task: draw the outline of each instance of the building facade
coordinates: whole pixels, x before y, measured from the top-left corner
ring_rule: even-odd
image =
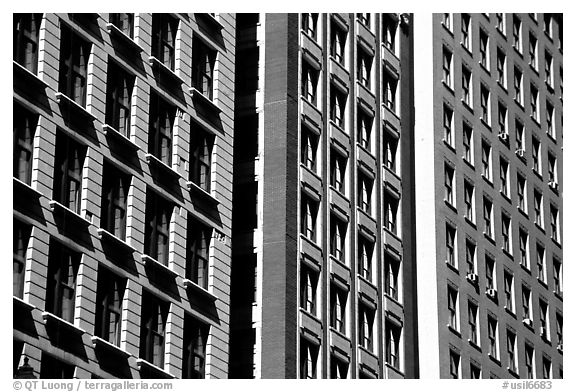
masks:
[[[416,101],[417,125],[416,136],[420,143],[416,147],[417,160],[434,164],[417,166],[418,202],[418,304],[420,325],[426,320],[426,328],[420,329],[420,362],[429,364],[420,370],[423,378],[563,378],[562,199],[563,158],[562,111],[562,14],[435,14],[432,19],[417,18],[418,27],[433,34],[418,38],[419,53],[416,86],[426,89]],[[432,237],[429,227],[436,227]],[[424,73],[431,65],[432,73]]]
[[[237,18],[237,48],[234,171],[231,363],[230,377],[281,378],[410,378],[418,376],[415,294],[415,247],[413,162],[412,25],[410,14],[239,14]]]
[[[225,378],[228,374],[231,242],[232,175],[234,88],[235,15],[229,14],[14,14],[13,110],[14,118],[14,285],[14,374],[25,359],[37,378]]]

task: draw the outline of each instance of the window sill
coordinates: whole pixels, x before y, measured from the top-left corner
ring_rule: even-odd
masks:
[[[475,170],[475,168],[474,164],[467,159],[466,158],[464,155],[462,158],[465,164],[473,170]],[[472,156],[473,158],[473,154],[471,154]]]
[[[541,286],[542,285],[547,291],[548,287],[548,284],[543,280],[539,277],[537,277],[537,280]]]
[[[130,37],[123,32],[118,27],[111,23],[106,23],[106,27],[109,34],[113,39],[116,39],[125,46],[134,52],[139,53],[143,51],[142,47],[134,41],[134,39]]]
[[[493,187],[493,183],[491,179],[486,176],[487,175],[482,174],[482,177],[485,182],[490,186]]]
[[[494,245],[496,245],[495,239],[493,237],[490,233],[484,232],[483,233],[483,234],[486,240],[487,240]]]
[[[553,142],[555,144],[557,143],[557,139],[556,136],[551,133],[547,132],[546,133],[551,142]]]
[[[454,90],[452,86],[452,83],[448,83],[447,81],[443,80],[442,79],[442,83],[447,91],[451,93],[452,96],[454,96]]]
[[[177,274],[176,272],[172,270],[167,266],[161,263],[154,258],[145,254],[141,254],[141,261],[144,263],[145,267],[150,268],[150,272],[154,273],[158,273],[162,275],[167,276],[173,280],[176,278]],[[149,278],[156,278],[160,276],[153,276],[149,275]],[[163,279],[158,279],[161,281]]]
[[[150,56],[148,60],[150,65],[157,75],[154,76],[159,76],[159,82],[162,82],[162,76],[166,76],[171,84],[182,85],[185,81],[173,71],[164,64],[157,58],[154,56]]]
[[[447,207],[455,213],[457,213],[457,209],[456,206],[455,206],[449,201],[445,199],[444,198],[444,202]]]
[[[457,265],[452,264],[447,260],[445,260],[446,265],[447,267],[458,275],[459,275],[459,271]]]
[[[482,350],[480,346],[476,343],[471,340],[472,339],[467,339],[468,342],[470,346],[477,350],[477,351],[481,352]]]
[[[74,336],[78,336],[82,335],[86,333],[86,331],[63,319],[49,312],[46,311],[42,312],[42,317],[46,325],[52,324],[61,331],[64,332],[64,337],[66,334],[70,334]]]
[[[213,204],[218,204],[218,200],[212,195],[212,193],[207,191],[192,181],[187,181],[186,184],[188,191],[192,192],[210,202]]]
[[[553,243],[557,245],[560,248],[562,248],[562,244],[556,239],[555,239],[552,237],[550,237]]]
[[[509,367],[507,367],[508,372],[515,378],[518,379],[520,378],[519,373],[518,375],[517,370]]]
[[[24,308],[29,312],[33,310],[38,309],[33,305],[25,301],[21,298],[14,296],[13,297],[13,306],[15,310],[18,308]],[[16,311],[15,314],[19,314]]]
[[[108,136],[123,147],[131,151],[136,151],[140,148],[127,137],[108,124],[104,124],[102,128],[106,136]]]
[[[144,372],[149,374],[154,377],[150,378],[165,379],[174,379],[174,376],[163,369],[143,359],[140,358],[136,360],[136,363],[140,372]]]
[[[201,19],[209,24],[214,28],[218,30],[222,30],[223,26],[217,18],[209,13],[195,13],[195,15],[197,19]]]
[[[115,357],[118,357],[126,359],[132,355],[119,347],[97,336],[92,336],[91,340],[95,350],[101,350],[106,352],[110,354]]]
[[[123,240],[117,237],[104,229],[100,228],[97,231],[99,238],[104,242],[110,244],[115,251],[124,255],[129,255],[134,253],[135,249]]]
[[[459,331],[453,327],[449,324],[447,324],[447,326],[448,330],[455,334],[456,335],[460,338],[461,338],[461,334],[460,331]]]
[[[442,141],[447,148],[451,151],[455,153],[456,153],[455,147],[449,142],[444,138],[442,138]]]
[[[553,291],[555,296],[561,301],[563,301],[563,292],[561,291],[555,290]]]
[[[531,271],[529,267],[524,264],[520,263],[520,267],[529,275],[531,275]]]
[[[29,70],[17,62],[13,60],[13,71],[14,79],[21,77],[27,84],[29,83],[28,87],[30,91],[38,90],[43,90],[47,88],[48,84],[38,77],[40,76],[33,73]]]
[[[514,45],[513,44],[513,48],[514,50],[521,59],[525,58],[524,57],[523,53],[521,51],[521,45],[520,48]]]
[[[470,48],[471,44],[470,43],[466,44],[464,42],[460,41],[460,44],[461,46],[467,54],[468,53],[472,58],[473,54]],[[470,42],[470,33],[468,37],[469,39]]]
[[[507,202],[508,200],[508,203],[511,203],[511,201],[510,197],[507,192],[505,192],[501,190],[500,189],[500,193],[503,199],[504,198]]]
[[[74,221],[75,224],[80,226],[85,227],[89,226],[92,222],[66,207],[60,203],[54,200],[49,201],[49,205],[54,214],[59,214]]]
[[[180,177],[180,174],[165,163],[152,154],[148,153],[145,156],[145,158],[150,167],[159,172],[168,176],[172,181]]]
[[[194,100],[200,101],[200,104],[212,111],[219,114],[221,110],[215,102],[203,93],[194,87],[190,87],[189,90],[190,95],[192,96]]]
[[[480,116],[480,121],[488,130],[488,131],[492,132],[492,128],[490,124],[491,118],[485,119],[481,117]]]
[[[217,299],[217,297],[206,289],[200,286],[194,282],[189,279],[184,278],[186,279],[183,279],[183,284],[186,291],[192,291],[198,294],[204,298],[204,299],[214,303]]]
[[[466,100],[462,98],[461,101],[462,104],[473,116],[474,110],[470,104],[470,103],[466,101]]]
[[[501,365],[501,361],[497,358],[491,354],[488,354],[488,357],[500,367]]]
[[[529,218],[529,217],[525,209],[520,206],[517,206],[517,208],[520,214],[524,216],[525,218]]]
[[[468,217],[464,216],[464,220],[471,226],[475,229],[477,229],[477,227],[475,223],[470,219]]]
[[[89,122],[94,122],[96,119],[96,117],[86,109],[61,92],[56,92],[55,95],[57,103],[64,109],[68,110],[77,116],[81,120]]]
[[[489,76],[491,75],[490,70],[486,67],[487,66],[483,64],[482,61],[479,61],[479,64],[482,70],[483,69]]]
[[[514,259],[513,255],[511,254],[509,250],[508,250],[503,247],[502,246],[502,251],[507,257],[513,261]]]
[[[42,193],[41,193],[35,189],[30,185],[22,181],[15,177],[13,177],[13,184],[14,196],[23,195],[31,195],[33,198],[38,199],[42,196]]]
[[[534,224],[537,229],[543,234],[545,235],[546,233],[545,227],[544,229],[541,225],[541,224],[535,221]]]
[[[521,112],[524,112],[524,105],[523,103],[519,101],[515,98],[514,101],[515,103],[519,108]]]

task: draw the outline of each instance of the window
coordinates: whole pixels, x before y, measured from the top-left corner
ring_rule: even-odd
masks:
[[[563,290],[562,285],[562,263],[559,259],[555,258],[553,260],[553,288],[555,293],[560,294],[561,294]]]
[[[468,303],[468,314],[469,336],[469,341],[477,345],[479,340],[478,337],[478,306],[470,301]]]
[[[545,81],[548,86],[553,86],[553,69],[552,60],[553,62],[552,55],[547,51],[545,51],[544,60],[545,61],[544,65],[545,73],[544,71]]]
[[[555,128],[554,107],[553,104],[548,101],[546,103],[546,130],[547,134],[555,138],[556,135]]]
[[[75,371],[75,366],[64,362],[42,351],[40,365],[40,378],[45,379],[73,379]]]
[[[392,76],[389,72],[383,71],[383,100],[386,107],[392,112],[396,112],[396,94],[398,81],[396,77]]]
[[[88,61],[91,50],[91,44],[80,37],[64,25],[62,25],[61,34],[61,38],[59,78],[59,84],[58,91],[64,94],[79,105],[85,108],[86,102],[87,76]]]
[[[165,339],[166,337],[166,324],[170,305],[144,290],[142,296],[142,309],[140,333],[140,348],[139,357],[160,368],[164,368]]]
[[[491,147],[486,141],[482,141],[482,173],[485,178],[491,181]]]
[[[20,105],[14,102],[13,107],[13,176],[26,184],[30,185],[32,181],[33,151],[34,138],[38,119],[38,115],[31,113]]]
[[[492,289],[496,289],[495,270],[495,262],[493,258],[485,254],[486,281],[486,288],[487,290]]]
[[[361,146],[370,152],[372,150],[371,131],[372,124],[373,118],[360,109],[357,115],[358,116],[357,123],[357,139]]]
[[[398,145],[398,139],[394,136],[388,132],[383,132],[383,151],[384,155],[383,157],[384,165],[391,171],[396,173],[396,157]]]
[[[300,274],[300,307],[310,313],[314,315],[316,314],[316,290],[318,282],[318,275],[309,268],[303,265],[302,264]]]
[[[175,55],[176,37],[179,23],[178,19],[168,14],[162,14],[156,13],[152,15],[152,39],[151,54],[170,70],[175,71]]]
[[[543,356],[542,359],[543,369],[542,378],[545,379],[550,379],[551,377],[551,360],[548,358]]]
[[[385,337],[386,363],[396,369],[400,369],[400,348],[401,328],[391,322],[386,321]]]
[[[536,256],[537,274],[537,278],[541,281],[545,283],[546,283],[545,257],[545,249],[541,244],[537,244],[536,249]]]
[[[146,198],[146,219],[144,253],[153,258],[163,265],[168,266],[169,254],[169,241],[170,225],[173,209],[173,205],[169,202],[148,188]]]
[[[515,101],[521,105],[523,105],[524,101],[523,99],[524,95],[523,90],[523,74],[521,70],[515,66],[514,71],[514,97]]]
[[[529,62],[530,66],[537,70],[538,68],[538,58],[537,39],[531,32],[529,35]]]
[[[481,114],[481,120],[485,122],[489,127],[490,125],[490,96],[489,89],[483,84],[481,84],[480,94]]]
[[[520,260],[520,264],[525,267],[529,269],[530,267],[529,263],[528,248],[528,233],[526,232],[522,229],[520,229],[519,232],[519,240]]]
[[[493,223],[492,214],[492,202],[485,197],[484,197],[483,201],[484,223],[484,234],[490,237],[494,236],[493,235],[493,231],[492,227]]]
[[[465,212],[465,216],[470,222],[474,223],[475,219],[474,206],[474,186],[466,181],[464,183],[464,192]]]
[[[453,87],[452,78],[452,53],[448,48],[444,47],[443,48],[443,81],[447,86],[451,88]]]
[[[442,22],[445,27],[449,30],[451,31],[452,29],[452,14],[450,13],[444,13],[443,16],[443,20]]]
[[[545,34],[546,34],[550,37],[552,37],[552,15],[548,13],[545,13],[543,16],[543,25]]]
[[[213,50],[198,38],[194,37],[193,41],[192,60],[192,87],[209,99],[212,100],[214,95],[214,71],[217,54],[217,51]]]
[[[384,196],[384,227],[390,232],[394,234],[398,234],[397,220],[397,216],[398,206],[399,200],[387,192],[386,192]]]
[[[471,84],[472,76],[471,72],[466,66],[462,66],[462,101],[469,106],[472,106],[472,82]]]
[[[497,80],[499,84],[506,88],[507,84],[506,60],[506,56],[504,52],[499,47],[497,50]]]
[[[529,379],[533,379],[535,375],[534,372],[534,348],[526,343],[525,348],[525,356],[526,378]]]
[[[539,301],[539,307],[540,313],[539,311],[540,319],[540,335],[544,340],[549,341],[550,336],[549,335],[549,328],[548,307],[548,303],[541,299]]]
[[[398,22],[385,13],[382,17],[382,33],[383,35],[382,40],[384,44],[392,53],[396,53],[396,36],[397,32]]]
[[[511,254],[510,239],[510,217],[504,214],[502,214],[502,234],[503,244],[502,249],[507,252]]]
[[[206,348],[209,332],[209,325],[205,324],[186,314],[185,313],[184,320],[183,353],[182,378],[187,379],[201,379],[205,378]]]
[[[171,167],[172,163],[172,149],[173,129],[176,113],[176,108],[162,99],[157,94],[152,93],[150,97],[148,145],[148,151],[167,166]]]
[[[523,212],[527,211],[526,210],[526,206],[525,191],[526,181],[524,177],[519,174],[517,174],[517,184],[518,204],[518,208]]]
[[[346,332],[346,307],[348,292],[339,288],[336,284],[330,284],[330,326],[339,332],[345,334]]]
[[[461,42],[463,46],[467,49],[470,49],[470,15],[466,14],[461,14]]]
[[[315,40],[317,39],[318,17],[318,13],[301,13],[302,23],[302,30],[308,34],[309,36]]]
[[[531,325],[532,321],[531,300],[531,290],[527,287],[523,285],[522,288],[522,315],[523,321],[528,323]]]
[[[305,126],[301,126],[301,163],[310,170],[314,172],[316,171],[316,154],[318,142],[318,136]]]
[[[346,243],[346,223],[337,218],[334,214],[331,214],[330,219],[330,254],[339,261],[345,262],[345,258],[346,252],[345,253]]]
[[[489,69],[489,50],[488,46],[489,44],[488,39],[488,35],[484,30],[480,29],[479,38],[480,46],[480,57],[481,55],[480,63],[484,68]]]
[[[50,240],[47,281],[46,310],[68,322],[74,323],[75,302],[76,292],[76,280],[81,258],[81,254],[72,251],[54,240]]]
[[[373,248],[374,244],[363,236],[358,236],[358,271],[361,276],[370,282],[372,279],[372,258]]]
[[[499,103],[498,106],[498,126],[499,136],[503,137],[507,137],[508,136],[507,115],[507,109],[503,104]]]
[[[522,41],[521,22],[520,18],[516,15],[514,15],[513,18],[513,22],[512,26],[513,32],[513,45],[515,49],[521,53],[522,51]]]
[[[357,13],[356,15],[357,19],[367,27],[370,28],[371,24],[371,14],[369,13]]]
[[[444,167],[445,187],[445,201],[453,205],[454,204],[453,191],[453,187],[454,169],[445,163]]]
[[[187,251],[186,260],[186,278],[201,287],[207,290],[209,283],[209,252],[212,235],[212,229],[195,219],[189,215],[187,225],[187,242],[186,247]]]
[[[121,338],[122,312],[124,295],[126,287],[126,279],[118,276],[107,269],[99,266],[98,271],[96,307],[95,335],[116,346],[120,346]]]
[[[504,281],[505,303],[505,308],[514,314],[515,311],[514,280],[514,278],[511,272],[504,270]]]
[[[464,159],[469,163],[473,164],[473,152],[474,148],[473,143],[473,130],[471,126],[467,123],[463,121],[463,127],[462,125],[463,133]]]
[[[454,351],[450,350],[450,374],[451,378],[455,379],[459,379],[460,377],[460,355]]]
[[[330,118],[338,127],[343,128],[345,127],[345,117],[346,95],[342,93],[331,85],[330,92],[331,90],[330,103]]]
[[[339,63],[343,65],[345,62],[345,52],[346,36],[346,32],[342,31],[335,22],[331,22],[331,38],[330,53],[333,58]]]
[[[538,226],[543,227],[542,216],[542,194],[535,190],[534,193],[534,204],[535,222]]]
[[[556,313],[556,324],[557,340],[558,346],[563,345],[563,317],[560,313]]]
[[[358,180],[357,201],[358,205],[362,210],[368,214],[371,214],[372,208],[371,201],[372,203],[372,197],[373,179],[369,177],[362,172],[358,170]]]
[[[124,173],[106,161],[104,161],[103,169],[101,219],[101,227],[121,240],[125,240],[126,236],[126,229],[128,197],[131,181],[131,176]]]
[[[468,240],[466,240],[466,256],[467,274],[476,274],[476,245],[472,242]]]
[[[472,363],[470,363],[470,378],[473,379],[480,379],[481,377],[481,369],[479,366]]]
[[[308,100],[311,104],[316,105],[317,101],[317,93],[318,75],[318,71],[313,68],[306,62],[302,62],[302,79],[301,86],[302,90],[301,95]]]
[[[509,195],[509,185],[508,176],[509,168],[509,164],[505,159],[501,158],[500,159],[500,189],[501,193],[508,197]]]
[[[448,326],[457,331],[459,330],[459,322],[458,317],[459,319],[458,304],[458,293],[457,289],[450,286],[449,285],[447,290],[448,312]]]
[[[502,13],[497,13],[495,14],[496,16],[497,24],[496,26],[498,30],[504,34],[505,34],[505,15]]]
[[[372,57],[370,55],[360,48],[358,48],[357,57],[357,80],[368,89],[370,88],[371,78]]]
[[[558,209],[552,205],[550,207],[550,215],[551,233],[551,237],[554,241],[559,242],[560,240],[558,229]]]
[[[448,145],[453,146],[453,140],[452,136],[453,134],[452,129],[453,111],[446,105],[444,105],[443,117],[444,133],[444,140]]]
[[[300,340],[300,379],[314,379],[317,377],[316,370],[316,364],[318,355],[319,347],[304,339],[302,337]]]
[[[539,94],[538,89],[535,85],[531,84],[530,89],[530,112],[531,116],[535,121],[539,121],[539,97],[538,99]]]
[[[330,357],[330,379],[346,379],[348,372],[348,363],[340,360],[336,356],[332,355]]]
[[[446,262],[450,265],[456,267],[456,260],[457,262],[456,253],[455,241],[456,235],[456,229],[450,225],[446,223]]]
[[[316,221],[318,209],[318,203],[302,192],[301,197],[301,232],[305,237],[314,242],[316,241]]]
[[[20,298],[23,298],[24,291],[25,277],[26,261],[28,245],[31,234],[31,227],[13,218],[13,296]]]
[[[509,370],[514,371],[512,372],[517,372],[517,368],[516,341],[516,334],[507,329],[507,346],[508,366]]]
[[[359,342],[361,346],[367,350],[372,351],[373,349],[373,325],[375,313],[376,312],[360,302],[359,307],[359,318],[358,322],[359,326]]]
[[[54,169],[54,183],[53,196],[56,201],[78,214],[80,213],[81,207],[82,175],[86,150],[86,146],[82,146],[71,138],[65,135],[62,131],[58,131],[56,137],[56,143]]]
[[[488,315],[488,329],[489,351],[489,355],[498,360],[499,356],[498,332],[498,323],[496,319]]]
[[[347,159],[340,154],[335,150],[331,148],[330,159],[330,185],[343,194],[345,191],[345,181],[346,161]]]
[[[13,16],[13,60],[34,74],[37,74],[39,34],[43,14],[15,14]]]
[[[385,277],[384,275],[385,280],[384,285],[386,294],[395,300],[399,300],[399,280],[398,280],[400,268],[400,261],[387,253],[385,255]]]
[[[520,121],[516,120],[515,124],[516,132],[516,153],[519,154],[521,150],[522,152],[522,156],[523,158],[524,146],[524,127],[522,123]]]
[[[134,14],[130,13],[109,13],[109,22],[115,26],[127,36],[133,39],[134,37]]]
[[[130,139],[131,111],[131,100],[134,83],[134,76],[130,75],[113,61],[109,61],[108,65],[107,80],[106,111],[106,123],[120,133]]]
[[[215,136],[202,130],[199,126],[193,125],[191,129],[190,150],[190,170],[189,175],[190,181],[198,186],[207,192],[210,192],[211,188],[211,171],[212,151],[214,144]]]

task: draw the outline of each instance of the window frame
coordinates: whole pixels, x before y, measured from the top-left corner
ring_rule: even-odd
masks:
[[[39,115],[28,110],[14,101],[13,106],[13,177],[30,186],[32,182],[34,150],[34,142],[39,119]]]
[[[210,100],[214,100],[215,81],[215,71],[218,52],[209,46],[196,36],[193,38],[192,57],[192,87]]]
[[[171,240],[170,233],[170,229],[174,207],[172,203],[147,187],[146,195],[145,230],[144,254],[148,255],[163,265],[168,266],[170,257],[170,244]]]
[[[146,290],[143,290],[142,298],[139,357],[159,368],[164,369],[166,344],[166,328],[170,304],[160,299]]]
[[[176,44],[180,21],[179,19],[169,14],[161,13],[153,13],[152,18],[151,49],[151,55],[155,57],[165,66],[170,70],[174,72],[175,70],[176,56]]]
[[[74,251],[57,241],[50,239],[48,261],[46,296],[46,302],[45,309],[61,319],[73,324],[74,320],[76,303],[76,287],[79,269],[81,262],[82,254]]]
[[[88,66],[90,62],[92,43],[84,39],[65,24],[61,24],[60,35],[60,55],[59,66],[58,91],[66,96],[83,108],[86,108],[88,81]]]

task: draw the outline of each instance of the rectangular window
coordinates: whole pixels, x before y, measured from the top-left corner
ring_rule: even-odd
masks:
[[[34,114],[15,102],[13,105],[13,177],[29,185],[31,184],[32,180],[33,152],[34,138],[38,121],[38,115]]]
[[[558,225],[558,209],[552,205],[550,207],[550,217],[551,233],[551,237],[554,241],[559,242],[560,240]]]
[[[383,100],[385,105],[390,111],[395,112],[397,107],[396,102],[396,98],[398,79],[385,71],[383,73]]]
[[[543,25],[545,34],[552,38],[552,14],[546,13],[543,16]]]
[[[495,14],[496,16],[497,24],[496,26],[498,30],[504,34],[505,34],[505,17],[504,13],[497,13]]]
[[[538,226],[543,227],[542,216],[542,194],[535,190],[534,193],[534,204],[535,222]]]
[[[452,52],[448,49],[445,47],[443,47],[443,81],[448,87],[452,88],[453,84],[452,83]]]
[[[209,99],[212,100],[214,95],[214,72],[217,54],[217,51],[213,50],[198,38],[194,36],[193,40],[192,61],[192,87]]]
[[[528,233],[521,229],[519,231],[519,240],[520,260],[520,264],[526,268],[530,268],[529,262],[528,251]]]
[[[507,109],[503,104],[499,103],[498,106],[498,126],[499,136],[503,139],[508,136],[507,115]]]
[[[318,203],[309,197],[302,193],[301,200],[301,234],[302,234],[311,241],[316,242],[316,223],[318,208]]]
[[[187,379],[205,379],[206,349],[209,333],[210,326],[186,314],[185,313],[184,320],[183,353],[182,378]]]
[[[302,66],[301,95],[311,103],[311,104],[316,105],[317,101],[317,93],[318,75],[318,71],[313,68],[306,62],[302,62]]]
[[[58,131],[56,137],[56,143],[54,169],[54,183],[53,196],[56,201],[78,214],[80,213],[81,206],[82,180],[82,175],[86,153],[86,146],[81,145],[61,131]]]
[[[370,90],[371,76],[371,70],[373,57],[360,48],[358,48],[357,57],[357,80],[363,85]]]
[[[453,329],[457,331],[459,330],[459,324],[458,320],[459,316],[458,307],[458,293],[457,289],[450,286],[449,285],[447,290],[448,312],[448,325]]]
[[[480,46],[480,57],[481,55],[480,63],[484,68],[489,69],[489,49],[488,47],[489,43],[488,39],[488,35],[484,30],[480,29],[479,38]]]
[[[531,84],[530,89],[530,114],[533,119],[537,121],[539,121],[539,93],[538,89],[535,85]]]
[[[374,311],[361,303],[359,306],[359,318],[358,322],[359,326],[359,342],[362,347],[369,351],[373,351],[373,325],[375,313]]]
[[[358,205],[362,210],[368,214],[371,214],[372,210],[372,197],[373,179],[370,178],[362,172],[358,170],[358,180],[357,201]]]
[[[373,118],[360,109],[357,116],[357,139],[359,144],[369,152],[372,151],[371,130]]]
[[[504,283],[505,301],[505,305],[506,309],[514,313],[515,309],[514,282],[514,278],[511,272],[504,271]]]
[[[456,229],[448,224],[446,224],[446,262],[450,265],[456,267],[456,260],[457,262],[456,253],[455,241],[456,237]]]
[[[330,254],[339,261],[345,262],[345,258],[346,252],[345,253],[346,237],[346,223],[337,218],[334,214],[331,214],[330,219]]]
[[[523,177],[519,174],[517,174],[517,184],[518,204],[518,208],[523,212],[527,211],[526,210],[525,188],[526,182],[525,178]]]
[[[473,223],[475,222],[474,203],[474,186],[466,181],[464,183],[464,192],[465,212],[465,216],[469,221]]]
[[[13,60],[34,74],[37,74],[39,35],[43,15],[38,13],[22,14],[13,13]]]
[[[161,300],[144,289],[142,296],[142,307],[140,331],[140,348],[139,357],[160,368],[164,369],[165,340],[166,338],[166,326],[170,304]]]
[[[444,141],[451,146],[453,146],[453,137],[452,139],[453,134],[452,130],[453,112],[448,106],[444,105],[443,115],[444,135]]]
[[[176,39],[179,23],[179,19],[167,14],[154,13],[152,16],[152,37],[151,54],[169,69],[173,71],[175,70],[175,53]]]
[[[111,126],[120,133],[130,139],[131,111],[131,105],[132,93],[134,85],[134,76],[130,75],[113,61],[109,61],[108,66],[107,78],[106,113],[106,124]]]
[[[383,137],[383,151],[384,155],[383,160],[386,167],[393,172],[396,172],[396,159],[398,144],[398,139],[394,136],[393,136],[388,132],[384,132]]]
[[[550,379],[551,377],[551,370],[552,364],[550,359],[546,357],[543,356],[542,359],[543,368],[542,377],[544,379]]]
[[[385,347],[386,363],[396,369],[400,369],[400,348],[401,328],[391,322],[386,321],[385,334],[386,332],[385,343]]]
[[[502,215],[502,238],[503,242],[502,249],[507,252],[511,254],[510,237],[510,219],[507,215],[503,214]]]
[[[336,356],[332,355],[330,357],[330,379],[346,379],[347,377],[349,364],[339,359]]]
[[[472,242],[468,240],[466,242],[466,256],[467,274],[476,274],[476,245]]]
[[[45,379],[73,379],[75,371],[75,366],[64,362],[50,355],[43,351],[41,355],[40,368],[40,378]]]
[[[546,133],[554,138],[556,137],[555,127],[555,123],[554,108],[553,104],[548,101],[546,101]]]
[[[451,204],[454,204],[453,191],[453,189],[454,169],[446,164],[445,165],[444,169],[445,185],[445,201],[446,201]]]
[[[518,103],[522,106],[524,102],[523,98],[524,96],[523,89],[523,74],[521,70],[515,66],[514,71],[514,97],[517,103]]]
[[[371,26],[371,14],[369,13],[357,13],[356,16],[358,20],[359,21],[367,27],[370,28]]]
[[[549,328],[548,307],[548,303],[541,299],[539,301],[540,329],[540,336],[546,340],[547,341],[549,341],[550,336],[549,335]]]
[[[313,271],[309,268],[303,265],[302,264],[300,272],[300,307],[310,313],[314,315],[316,314],[316,292],[318,281],[318,274]]]
[[[339,332],[345,334],[346,332],[346,306],[348,293],[340,288],[334,284],[330,284],[330,326]]]
[[[346,32],[342,31],[335,22],[331,22],[331,40],[330,53],[333,58],[340,64],[344,65],[345,61],[345,52],[346,36]]]
[[[501,158],[500,159],[500,190],[505,196],[509,196],[509,179],[508,181],[509,175],[508,177],[509,169],[509,164],[505,159]]]
[[[485,122],[489,127],[490,125],[490,93],[488,88],[483,84],[481,84],[480,94],[481,114],[481,120]]]
[[[385,280],[384,284],[385,288],[385,293],[393,299],[398,300],[399,298],[399,283],[400,261],[393,257],[388,254],[385,254]]]
[[[530,66],[537,70],[538,68],[538,58],[537,39],[531,32],[529,35],[529,62]]]
[[[95,335],[116,346],[120,346],[121,338],[123,300],[126,287],[126,279],[118,276],[107,269],[99,266],[98,271],[96,307]]]
[[[564,345],[563,344],[563,317],[560,313],[556,313],[556,326],[557,340],[558,346]]]
[[[172,151],[173,129],[175,121],[176,111],[176,107],[170,104],[153,92],[150,97],[149,116],[148,151],[167,166],[171,167],[172,163]]]
[[[301,130],[301,163],[305,166],[310,170],[314,172],[316,171],[316,154],[318,142],[318,136],[306,127],[302,125]]]
[[[561,294],[563,290],[562,283],[562,263],[560,259],[554,258],[553,261],[553,288],[555,293],[560,294]]]
[[[484,232],[487,236],[492,237],[493,235],[493,231],[492,226],[493,222],[492,215],[492,202],[486,198],[484,198],[483,201],[484,224]]]
[[[315,40],[317,39],[317,34],[318,14],[316,13],[301,13],[302,30],[305,32],[312,38]]]
[[[466,67],[462,65],[462,101],[466,104],[471,107],[472,105],[472,75],[470,70]]]
[[[516,120],[515,124],[516,132],[516,153],[518,154],[522,154],[522,158],[524,155],[524,127],[522,123],[520,121]]]
[[[77,275],[80,263],[81,255],[67,248],[58,242],[51,240],[50,243],[48,264],[46,306],[46,310],[68,322],[74,323],[74,319]]]
[[[346,161],[347,159],[340,154],[335,150],[331,148],[330,158],[331,156],[330,165],[330,185],[334,188],[341,193],[345,193],[345,181]]]
[[[502,86],[506,88],[507,84],[506,71],[506,54],[499,48],[498,47],[497,54],[497,80]]]
[[[494,259],[487,255],[485,255],[486,278],[486,286],[487,290],[492,289],[496,289],[495,270],[494,271],[495,266],[495,262]]]
[[[454,351],[450,350],[450,375],[452,379],[459,379],[460,377],[460,355]]]
[[[478,366],[472,363],[470,365],[470,378],[473,379],[480,379],[481,377],[481,368]]]
[[[468,303],[468,316],[469,334],[469,338],[472,343],[478,344],[478,324],[477,320],[478,314],[478,306],[470,301]]]
[[[464,155],[464,159],[469,163],[473,164],[473,153],[474,149],[473,142],[473,130],[471,126],[464,121],[462,126],[463,132],[463,139]]]
[[[127,208],[128,204],[127,200],[131,182],[131,176],[121,171],[106,161],[104,161],[103,169],[101,219],[101,227],[121,240],[125,240],[126,234]]]
[[[134,37],[134,13],[109,13],[109,22],[115,26],[127,36],[133,39]]]
[[[461,17],[461,34],[462,44],[465,48],[470,49],[470,15],[466,14],[462,14]]]
[[[531,298],[531,290],[527,287],[523,285],[522,288],[522,315],[523,321],[531,324],[532,322]]]
[[[316,370],[316,366],[319,348],[319,347],[306,340],[301,338],[300,341],[300,379],[314,379],[317,377]]]
[[[188,220],[187,235],[186,278],[201,287],[207,290],[209,281],[209,252],[212,235],[212,229],[189,215]]]
[[[398,23],[397,21],[393,19],[388,15],[384,14],[382,17],[382,25],[383,36],[382,40],[384,44],[392,53],[396,53],[396,38]]]
[[[210,192],[211,188],[211,173],[212,153],[215,137],[211,134],[203,130],[197,125],[191,127],[190,144],[190,170],[189,174],[191,182],[207,192]]]
[[[520,18],[516,15],[514,15],[513,18],[513,22],[512,26],[513,30],[513,45],[515,49],[521,53],[522,53],[522,41],[521,22]]]
[[[553,65],[552,60],[553,62],[552,56],[549,52],[545,51],[545,57],[544,55],[545,64],[544,62],[545,76],[545,81],[547,85],[553,87]]]
[[[534,348],[526,343],[525,348],[525,356],[526,378],[529,379],[533,379],[535,375],[534,372]]]
[[[169,242],[170,224],[174,207],[170,202],[158,195],[149,188],[147,188],[146,201],[146,219],[144,253],[153,258],[163,265],[168,266],[169,256]]]
[[[492,178],[491,173],[491,147],[486,141],[482,141],[482,173],[485,178],[491,181]]]
[[[452,14],[450,13],[444,13],[443,16],[443,20],[442,22],[445,27],[449,30],[451,31],[452,29]]]
[[[516,335],[508,329],[507,334],[507,345],[508,363],[508,367],[511,371],[516,372],[517,372],[517,366],[516,362],[517,358],[516,351]]]
[[[397,216],[398,206],[399,200],[394,197],[386,192],[384,198],[384,227],[390,232],[396,235],[398,231],[397,220]]]
[[[345,127],[345,117],[346,95],[342,93],[333,86],[331,85],[330,92],[331,90],[330,103],[330,118],[338,127],[343,128]]]
[[[372,258],[373,248],[374,244],[363,236],[358,236],[358,273],[364,278],[369,281],[372,281]]]
[[[488,329],[489,351],[489,355],[496,359],[500,358],[499,357],[499,353],[498,332],[498,324],[497,320],[489,315],[488,318]]]
[[[541,281],[545,283],[546,283],[546,279],[545,258],[545,249],[541,244],[537,244],[536,249],[536,258],[537,274],[537,278]]]
[[[92,44],[86,41],[76,34],[71,31],[66,25],[62,24],[61,30],[60,51],[59,80],[58,91],[64,94],[83,108],[86,104],[87,76],[88,63]]]
[[[28,246],[32,228],[18,220],[13,219],[13,296],[23,299],[24,292],[26,261]]]

